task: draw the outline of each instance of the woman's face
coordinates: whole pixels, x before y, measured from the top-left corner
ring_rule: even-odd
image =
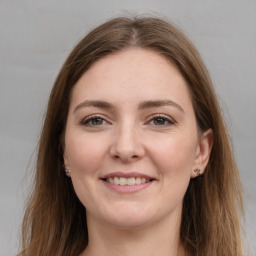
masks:
[[[202,173],[208,161],[211,141],[209,133],[199,136],[197,130],[197,126],[190,96],[184,79],[175,66],[162,56],[152,51],[143,49],[129,49],[124,51],[107,56],[93,64],[89,70],[85,72],[74,87],[71,97],[71,101],[66,126],[64,152],[65,167],[71,171],[70,175],[77,196],[86,208],[88,221],[96,221],[121,227],[136,227],[173,219],[180,220],[183,198],[190,180],[197,175],[194,170],[199,167]]]

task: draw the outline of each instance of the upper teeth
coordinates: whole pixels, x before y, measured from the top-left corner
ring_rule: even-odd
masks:
[[[143,178],[139,177],[131,177],[127,178],[123,177],[117,177],[111,178],[112,177],[108,178],[107,177],[107,181],[112,184],[119,185],[132,185],[145,183],[150,181],[150,179]]]

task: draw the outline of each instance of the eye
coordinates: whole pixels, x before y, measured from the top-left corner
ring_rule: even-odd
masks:
[[[106,120],[99,116],[90,116],[86,118],[81,121],[81,124],[87,126],[100,126],[106,124]]]
[[[162,115],[157,115],[159,116],[156,116],[150,120],[149,124],[159,126],[168,126],[173,125],[176,123],[173,120],[167,117]]]

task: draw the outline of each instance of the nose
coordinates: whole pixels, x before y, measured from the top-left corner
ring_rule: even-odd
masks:
[[[115,132],[114,139],[111,144],[110,153],[113,158],[118,159],[123,162],[131,162],[136,161],[142,158],[145,154],[145,150],[143,145],[141,136],[139,136],[138,131],[134,126],[129,126],[131,127],[121,127]]]

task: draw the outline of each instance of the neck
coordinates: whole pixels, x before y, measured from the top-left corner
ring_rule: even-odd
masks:
[[[88,227],[89,243],[85,250],[80,256],[120,256],[118,255],[127,256],[132,256],[136,255],[145,256],[181,256],[185,255],[184,250],[180,242],[180,218],[170,218],[160,223],[150,223],[150,225],[143,225],[143,227],[123,228],[117,227],[104,223],[100,223],[92,218],[89,214],[87,217]]]

